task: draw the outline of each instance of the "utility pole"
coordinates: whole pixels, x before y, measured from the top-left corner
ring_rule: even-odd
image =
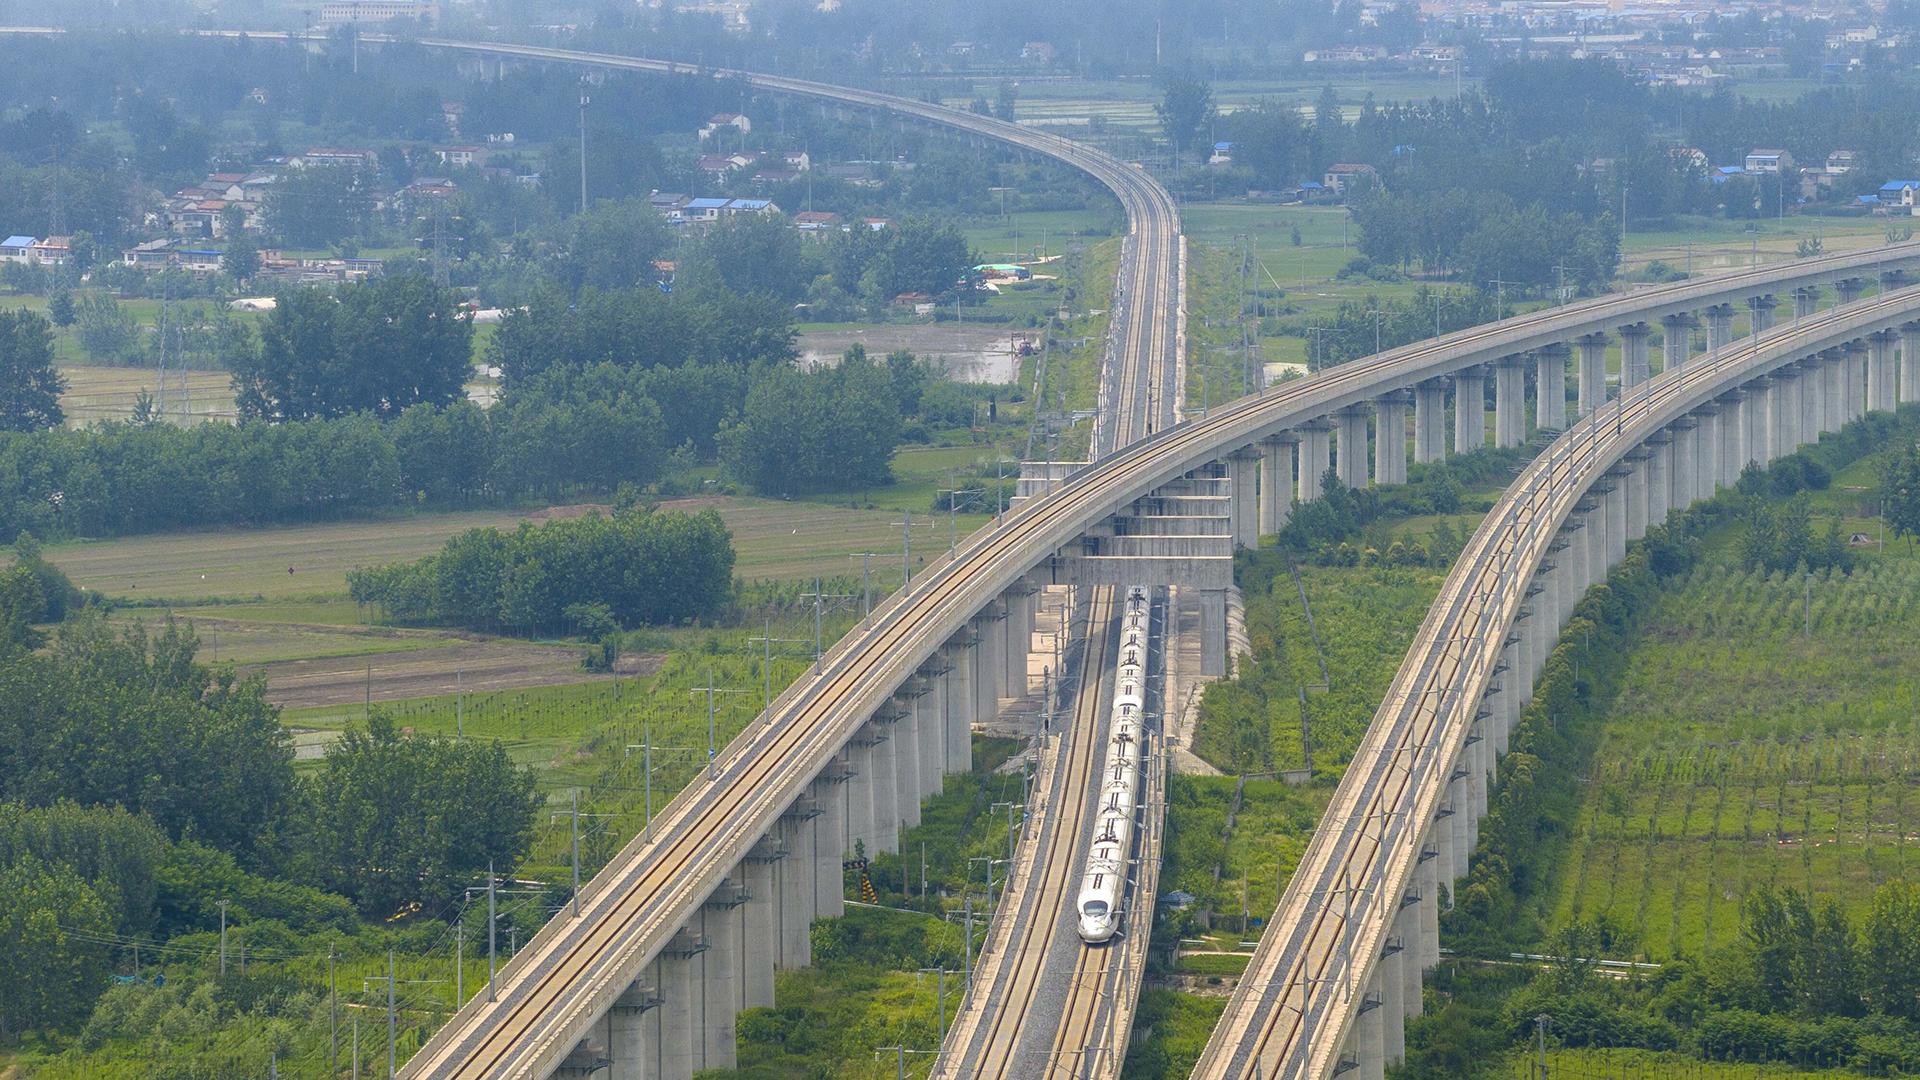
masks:
[[[580,201],[581,213],[585,213],[588,207],[587,152],[587,127],[586,123],[587,107],[590,101],[587,91],[587,81],[583,78],[580,85],[579,107],[580,173]]]
[[[825,600],[851,599],[850,594],[824,594],[822,578],[816,576],[815,590],[811,593],[801,595],[812,600],[814,609],[814,671],[816,675],[820,674],[823,654],[823,620],[824,604]]]
[[[946,969],[942,967],[918,969],[921,974],[932,973],[937,975],[937,1007],[938,1025],[937,1030],[943,1037],[946,1030],[946,1012],[945,1008],[946,980],[946,975],[961,973],[952,969]]]
[[[689,693],[706,695],[709,740],[707,750],[707,776],[710,781],[716,777],[715,766],[717,756],[716,695],[742,693],[747,691],[718,688],[715,684],[712,669],[708,668],[707,686],[690,689]],[[818,624],[818,616],[816,612],[816,627]]]
[[[798,643],[803,639],[774,639],[771,634],[771,617],[765,619],[765,628],[762,636],[748,639],[750,644],[757,642],[763,644],[763,712],[771,708],[772,693],[771,645],[775,643]],[[771,722],[770,714],[767,721]]]
[[[938,493],[946,496],[949,510],[950,532],[950,546],[949,555],[957,553],[957,504],[961,496],[984,496],[984,489],[943,489]]]
[[[455,931],[456,998],[454,1004],[456,1012],[464,1003],[464,910],[461,918],[456,920]]]
[[[487,891],[488,901],[488,974],[487,993],[489,1002],[496,1001],[495,976],[496,970],[497,934],[496,883],[494,860],[489,859]]]
[[[227,930],[226,919],[229,900],[222,899],[217,902],[220,914],[219,972],[222,977],[226,975],[227,959]]]
[[[1018,803],[1010,802],[998,802],[991,804],[990,811],[1005,808],[1007,812],[1007,860],[1010,864],[1014,859],[1016,844],[1015,822],[1014,813],[1016,809],[1024,811],[1025,807],[1023,803]],[[1024,812],[1020,818],[1024,825]]]
[[[329,1068],[331,1073],[337,1071],[338,1016],[337,983],[335,971],[336,950],[330,942],[328,958],[329,998]]]
[[[862,560],[863,619],[870,617],[872,608],[872,592],[870,559],[883,553],[862,552],[850,554],[849,558],[858,558]]]
[[[1537,1015],[1534,1019],[1536,1027],[1537,1041],[1537,1077],[1541,1080],[1547,1080],[1549,1073],[1546,1057],[1546,1052],[1544,1040],[1546,1028],[1551,1018],[1544,1013]]]
[[[903,509],[903,520],[899,523],[902,527],[903,545],[903,592],[910,583],[911,579],[911,512]]]
[[[389,1078],[395,1077],[397,1070],[397,1057],[396,1053],[397,1035],[395,999],[395,950],[390,947],[387,980],[387,1011]]]
[[[579,898],[580,878],[579,855],[579,789],[575,786],[571,791],[570,810],[566,813],[570,820],[571,888],[571,905],[573,917],[578,918],[580,914]]]

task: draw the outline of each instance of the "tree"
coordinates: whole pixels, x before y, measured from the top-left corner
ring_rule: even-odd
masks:
[[[1009,122],[1016,120],[1016,88],[1011,81],[1004,80],[999,83],[993,105],[992,115],[998,119]]]
[[[749,392],[742,421],[721,433],[721,455],[730,472],[765,494],[782,495],[872,487],[891,483],[890,457],[899,437],[901,422],[896,392],[889,372],[859,351],[850,350],[837,366],[809,372],[784,367],[770,371]]]
[[[456,294],[416,275],[378,278],[331,293],[317,289],[297,289],[278,297],[275,309],[262,327],[259,354],[239,357],[232,376],[238,404],[244,418],[273,420],[337,417],[361,411],[391,417],[420,402],[443,406],[463,397],[471,366],[471,317],[459,310]]]
[[[1878,887],[1862,935],[1863,982],[1868,1002],[1879,1011],[1911,1021],[1920,1019],[1920,887],[1904,882],[1890,882]]]
[[[483,743],[401,733],[386,712],[374,710],[363,727],[350,727],[329,750],[323,768],[306,790],[311,807],[305,853],[319,882],[355,901],[362,911],[374,915],[393,915],[413,904],[430,905],[457,898],[462,888],[490,864],[496,873],[510,873],[531,844],[535,814],[542,802],[530,769],[513,764],[500,742]]]
[[[1210,83],[1191,76],[1177,75],[1164,79],[1162,100],[1154,107],[1161,127],[1176,156],[1188,149],[1215,114],[1215,104]]]
[[[33,431],[61,425],[65,418],[59,402],[67,384],[54,367],[53,334],[48,321],[36,313],[21,309],[0,312],[0,429],[15,431]]]
[[[236,281],[244,283],[250,281],[261,269],[262,261],[259,251],[250,238],[243,235],[235,235],[221,259],[221,269]]]
[[[1882,514],[1897,536],[1920,536],[1920,442],[1909,441],[1889,455],[1881,469]]]
[[[81,1022],[96,996],[105,988],[111,971],[108,941],[115,928],[108,906],[73,870],[27,855],[9,864],[0,864],[0,970],[8,974],[0,982],[0,1039],[36,1029],[59,1029]]]
[[[643,200],[596,202],[591,210],[572,219],[570,238],[560,264],[560,274],[573,292],[587,286],[603,290],[624,289],[651,283],[655,273],[652,263],[668,250],[671,240],[660,215]]]
[[[77,316],[72,293],[64,288],[53,293],[49,300],[48,309],[48,317],[55,327],[64,329],[73,325]]]
[[[95,359],[112,362],[123,361],[138,349],[139,341],[139,328],[132,316],[124,311],[110,294],[96,290],[84,293],[77,306],[78,337],[82,348]]]
[[[264,211],[269,228],[290,246],[305,248],[328,248],[356,234],[364,221],[368,201],[359,175],[354,169],[342,166],[309,166],[305,168],[285,170],[268,192]]]

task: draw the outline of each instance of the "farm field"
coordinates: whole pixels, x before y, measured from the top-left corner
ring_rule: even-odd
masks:
[[[319,523],[299,526],[174,533],[49,545],[47,556],[82,588],[140,602],[170,601],[182,606],[213,600],[296,600],[344,597],[346,572],[353,567],[418,558],[438,550],[451,535],[478,527],[514,528],[521,522],[586,511],[582,505],[523,512],[493,510],[429,513],[386,520]],[[735,575],[747,579],[795,579],[847,573],[849,552],[897,550],[900,540],[897,514],[879,509],[858,509],[738,496],[671,500],[662,505],[670,509],[716,508],[733,531],[739,556]],[[947,522],[927,516],[926,556],[947,542]],[[985,518],[967,514],[959,522],[963,534]]]

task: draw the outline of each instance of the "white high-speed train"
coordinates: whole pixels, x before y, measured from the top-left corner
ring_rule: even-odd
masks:
[[[1151,602],[1147,588],[1131,587],[1126,590],[1120,630],[1120,648],[1093,835],[1077,903],[1080,937],[1093,945],[1108,941],[1117,929],[1121,903],[1126,886],[1137,807],[1141,796],[1144,758],[1144,710]]]

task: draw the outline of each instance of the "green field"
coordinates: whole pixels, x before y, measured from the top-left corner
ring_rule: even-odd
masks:
[[[1825,1080],[1858,1074],[1842,1070],[1805,1071],[1784,1066],[1708,1062],[1686,1055],[1629,1049],[1560,1049],[1549,1045],[1547,1055],[1548,1075],[1556,1080]],[[1519,1080],[1540,1080],[1535,1054],[1515,1051],[1503,1076]]]

